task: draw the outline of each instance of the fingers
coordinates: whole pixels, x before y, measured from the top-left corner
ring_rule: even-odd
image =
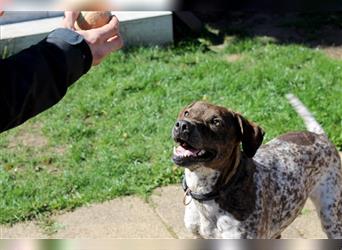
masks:
[[[105,57],[111,53],[120,49],[123,47],[123,41],[120,35],[118,35],[116,36],[111,38],[100,46],[99,50],[96,52],[99,54],[95,54],[93,57],[93,65],[96,65],[100,63],[103,59]]]
[[[105,49],[107,53],[110,53],[117,50],[121,49],[123,46],[123,41],[120,35],[117,35],[117,36],[110,38],[107,42],[106,44],[105,42]]]
[[[88,30],[77,30],[77,32],[84,37],[89,46],[93,56],[93,61],[92,65],[96,65],[100,63],[104,58],[112,52],[120,49],[123,45],[123,41],[120,35],[119,30],[119,22],[116,16],[112,16],[112,17],[109,23],[99,28],[92,29]],[[71,15],[70,13],[66,15]],[[69,18],[70,20],[73,18]]]
[[[116,16],[112,16],[112,17],[109,23],[99,28],[95,29],[94,30],[101,39],[102,41],[106,41],[111,38],[118,35],[119,33],[119,21]]]
[[[80,13],[80,11],[65,11],[64,14],[63,24],[62,25],[66,28],[70,29],[75,30],[75,22],[78,17]]]

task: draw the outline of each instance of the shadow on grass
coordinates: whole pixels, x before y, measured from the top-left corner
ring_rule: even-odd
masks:
[[[333,47],[342,45],[342,12],[308,13],[294,13],[280,14],[256,12],[219,12],[217,13],[195,13],[198,18],[203,22],[204,28],[202,34],[194,34],[187,31],[179,32],[177,40],[192,39],[200,36],[208,40],[213,45],[223,44],[226,38],[234,36],[238,40],[250,39],[256,37],[268,37],[278,44],[300,44],[309,47]]]

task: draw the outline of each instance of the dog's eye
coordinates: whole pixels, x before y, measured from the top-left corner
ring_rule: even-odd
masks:
[[[187,111],[185,111],[184,114],[185,117],[188,117],[189,116],[189,112]]]
[[[219,126],[221,125],[221,120],[217,118],[213,118],[211,121],[211,125],[212,124],[218,127]]]

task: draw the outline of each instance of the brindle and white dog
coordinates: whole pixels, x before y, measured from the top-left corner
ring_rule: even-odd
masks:
[[[308,197],[314,202],[321,221],[322,227],[329,238],[342,238],[342,178],[340,157],[335,147],[328,139],[323,130],[297,98],[291,95],[290,101],[298,112],[303,118],[308,128],[306,132],[293,132],[282,135],[261,146],[264,133],[260,127],[246,119],[240,114],[224,108],[203,102],[196,102],[188,106],[180,112],[172,133],[175,141],[179,144],[174,150],[173,160],[176,164],[185,168],[185,176],[182,184],[186,194],[185,225],[196,236],[206,238],[279,238],[283,230],[295,219],[302,209]]]

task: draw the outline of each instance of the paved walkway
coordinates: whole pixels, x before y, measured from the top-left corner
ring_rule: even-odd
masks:
[[[148,203],[138,197],[132,196],[121,198],[99,204],[95,204],[77,209],[75,211],[55,216],[49,219],[47,224],[31,222],[17,224],[12,227],[0,226],[1,234],[1,238],[99,238],[177,238],[184,239],[193,238],[190,234],[186,232],[183,222],[184,207],[182,203],[183,192],[180,185],[174,185],[155,190]],[[283,238],[326,238],[325,234],[321,231],[320,223],[312,203],[308,201],[302,213],[282,235]]]

